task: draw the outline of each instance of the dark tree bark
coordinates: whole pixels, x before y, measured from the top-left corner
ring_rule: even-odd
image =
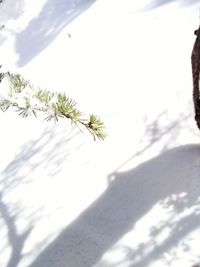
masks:
[[[200,68],[200,27],[193,33],[196,35],[196,39],[193,47],[191,59],[192,67],[193,85],[193,99],[194,107],[195,117],[194,117],[198,127],[200,130],[200,107],[199,90],[199,86]]]

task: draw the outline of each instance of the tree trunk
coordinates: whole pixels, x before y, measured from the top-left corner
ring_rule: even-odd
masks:
[[[195,117],[194,117],[198,127],[200,130],[200,108],[199,89],[199,85],[200,67],[200,27],[194,32],[196,36],[196,39],[193,47],[191,59],[192,67],[193,85],[193,99],[194,107]]]

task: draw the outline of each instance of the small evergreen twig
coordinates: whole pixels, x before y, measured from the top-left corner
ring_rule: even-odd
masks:
[[[78,126],[82,126],[86,129],[93,135],[94,139],[104,140],[106,136],[104,129],[105,127],[103,122],[96,115],[91,114],[87,120],[81,112],[77,109],[75,101],[67,97],[65,93],[53,93],[49,91],[41,89],[35,90],[32,85],[19,74],[12,74],[8,72],[6,73],[0,73],[0,110],[5,111],[11,107],[15,109],[21,116],[25,118],[32,114],[36,117],[38,113],[42,113],[46,115],[45,120],[49,121],[53,119],[57,122],[59,118],[65,118],[70,119],[72,123]]]

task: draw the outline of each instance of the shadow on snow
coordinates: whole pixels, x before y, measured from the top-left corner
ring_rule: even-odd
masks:
[[[47,0],[47,1],[43,8],[36,18],[31,21],[27,28],[16,36],[16,51],[19,56],[18,65],[20,67],[26,64],[30,61],[49,45],[64,28],[68,24],[88,8],[97,0],[61,0],[57,1],[51,0]]]
[[[200,192],[199,178],[200,164],[200,145],[188,145],[169,150],[129,171],[123,172],[118,172],[111,174],[112,179],[107,190],[86,210],[70,225],[47,247],[31,265],[31,267],[41,267],[49,264],[53,267],[81,267],[103,266],[117,266],[111,263],[97,264],[104,254],[121,238],[128,232],[132,230],[138,221],[151,210],[154,205],[168,199],[165,204],[173,208],[178,214],[192,207],[194,208],[193,213],[182,218],[175,223],[169,220],[162,225],[155,225],[152,230],[151,234],[152,241],[161,232],[170,227],[170,234],[162,244],[154,244],[153,250],[152,245],[141,241],[141,245],[137,247],[128,249],[126,257],[130,266],[139,267],[147,266],[150,262],[161,256],[167,251],[176,246],[187,235],[199,227],[200,219],[200,202],[199,198]],[[184,200],[179,200],[178,195],[184,192]],[[173,200],[172,195],[176,195],[177,199]],[[150,251],[146,255],[144,251]]]
[[[38,207],[38,210],[32,211],[25,211],[18,199],[18,189],[28,184],[31,186],[31,184],[38,179],[40,181],[46,178],[40,176],[38,177],[31,177],[31,174],[39,168],[45,168],[49,176],[52,177],[62,170],[62,166],[71,155],[71,154],[81,147],[81,143],[75,137],[81,133],[74,127],[72,130],[62,132],[58,127],[47,127],[40,137],[34,140],[29,141],[24,144],[14,158],[5,168],[0,174],[0,226],[1,230],[6,228],[6,235],[7,243],[10,247],[11,251],[6,267],[16,267],[23,257],[22,251],[25,243],[34,227],[35,222],[38,221],[38,217],[42,217],[41,211],[42,207]],[[25,219],[27,224],[26,229],[19,233],[16,224],[21,218]],[[17,195],[10,201],[7,197],[9,193]],[[25,172],[21,171],[25,167]],[[4,240],[2,240],[1,244],[4,244]],[[73,143],[74,138],[76,140],[74,144]],[[70,148],[68,147],[70,142]]]
[[[199,1],[197,0],[178,0],[180,1],[174,0],[151,0],[149,4],[145,7],[145,10],[150,10],[161,7],[168,4],[176,2],[178,2],[182,5],[186,6],[190,6],[199,4]]]

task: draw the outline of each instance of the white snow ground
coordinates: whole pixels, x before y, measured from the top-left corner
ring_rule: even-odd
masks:
[[[192,86],[190,56],[194,40],[193,33],[199,23],[199,1],[183,0],[96,0],[42,0],[38,1],[18,0],[5,0],[0,5],[0,24],[5,26],[0,29],[0,62],[5,70],[18,71],[37,85],[58,90],[64,90],[77,101],[81,110],[98,114],[105,122],[109,137],[103,142],[94,142],[90,135],[80,133],[76,128],[72,129],[69,123],[62,121],[57,125],[44,123],[33,118],[24,120],[11,112],[1,113],[0,149],[0,267],[162,267],[186,267],[200,261],[199,239],[200,231],[200,134],[193,121]]]

